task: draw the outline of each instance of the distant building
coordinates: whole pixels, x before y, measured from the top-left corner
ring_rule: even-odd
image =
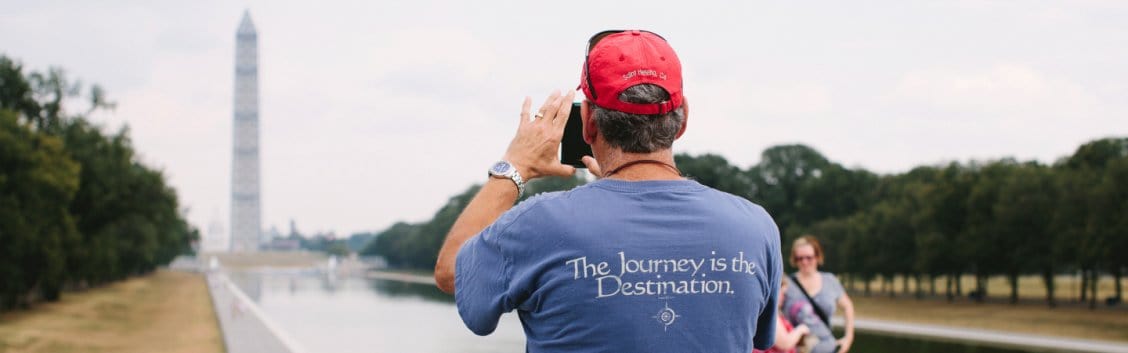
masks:
[[[263,244],[261,248],[266,251],[297,251],[301,250],[301,244],[299,239],[277,238],[273,238],[270,242]]]
[[[268,231],[262,233],[262,237],[260,240],[260,244],[266,244],[271,242],[272,240],[281,238],[283,237],[279,230],[276,226],[271,226]]]
[[[289,228],[290,228],[288,236],[289,237],[293,238],[294,237],[302,237],[302,235],[298,230],[296,224],[296,223],[291,217],[289,224]]]

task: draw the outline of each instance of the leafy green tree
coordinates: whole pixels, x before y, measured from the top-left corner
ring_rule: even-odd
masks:
[[[1042,273],[1046,282],[1048,304],[1053,306],[1053,274],[1055,270],[1055,261],[1049,256],[1057,242],[1050,226],[1054,210],[1054,203],[1056,191],[1048,169],[1035,163],[1029,163],[1017,167],[1006,175],[998,192],[998,198],[993,208],[998,240],[995,256],[1002,258],[1002,268],[1011,287],[1010,302],[1014,305],[1018,300],[1018,279],[1020,274],[1035,271]]]
[[[884,272],[886,259],[882,255],[885,250],[880,247],[881,242],[875,229],[876,217],[868,208],[844,219],[845,238],[839,241],[835,241],[834,247],[824,247],[827,252],[840,260],[827,259],[833,263],[841,262],[843,271],[848,272],[851,280],[857,279],[863,282],[864,295],[869,296],[872,292],[870,284]],[[836,232],[832,230],[822,230],[828,233],[827,239],[834,239]]]
[[[537,179],[528,183],[526,187],[525,194],[517,203],[522,202],[541,193],[563,191],[568,190],[587,183],[578,173],[568,177],[558,177],[554,176]],[[470,198],[466,199],[467,204],[473,195],[472,193]],[[461,212],[461,208],[459,208],[459,215]],[[475,188],[474,195],[477,192]],[[453,219],[450,224],[453,225]],[[448,225],[447,230],[450,230]]]
[[[754,186],[751,199],[769,210],[781,230],[787,230],[793,224],[805,224],[796,210],[807,205],[800,203],[800,190],[805,180],[820,176],[831,163],[820,153],[813,148],[803,145],[781,145],[768,148],[762,153],[760,162],[748,171],[749,177]],[[783,238],[792,239],[793,235],[785,234]]]
[[[948,274],[945,287],[945,295],[949,301],[962,294],[960,279],[967,269],[970,259],[971,253],[965,250],[971,247],[972,240],[967,230],[968,206],[967,200],[974,184],[974,173],[960,163],[951,163],[939,172],[936,185],[927,196],[928,209],[927,214],[934,226],[935,235],[941,238],[936,242],[923,245],[922,249],[927,249],[933,256],[928,266]]]
[[[401,249],[404,247],[403,243],[407,242],[414,238],[418,231],[419,226],[403,222],[398,222],[382,232],[381,232],[362,250],[361,254],[367,256],[382,256],[391,266],[403,266],[409,262],[408,254],[404,253]]]
[[[348,256],[350,252],[349,248],[345,240],[337,240],[329,243],[326,247],[326,253],[333,256],[342,257]]]
[[[1096,182],[1092,171],[1071,169],[1062,164],[1055,165],[1054,181],[1057,192],[1056,206],[1051,221],[1051,231],[1059,236],[1052,256],[1061,263],[1061,267],[1074,266],[1083,270],[1083,279],[1088,280],[1088,269],[1091,265],[1091,259],[1081,253],[1086,240],[1090,238],[1089,231],[1087,227],[1090,189]],[[1084,300],[1087,292],[1087,286],[1081,285],[1080,299]],[[1048,292],[1052,284],[1047,279],[1043,278]],[[1055,305],[1049,297],[1048,305]]]
[[[41,110],[40,104],[35,100],[34,91],[24,75],[22,65],[5,56],[0,55],[0,109],[7,110],[26,117],[38,117]]]
[[[1119,227],[1117,219],[1124,219],[1123,209],[1118,206],[1124,200],[1116,185],[1120,160],[1128,157],[1128,138],[1106,138],[1084,144],[1072,155],[1060,162],[1058,167],[1064,174],[1058,184],[1069,189],[1062,190],[1062,204],[1054,218],[1054,228],[1073,239],[1071,246],[1075,251],[1073,258],[1082,271],[1081,300],[1088,298],[1090,308],[1096,307],[1096,290],[1100,267],[1110,268],[1117,277],[1117,287],[1122,267],[1115,264],[1121,263],[1125,249],[1116,245],[1123,244],[1124,228]]]
[[[0,176],[0,244],[4,244],[0,257],[0,310],[29,304],[40,299],[57,300],[64,288],[81,288],[148,272],[190,250],[190,244],[199,238],[198,232],[188,225],[181,213],[175,191],[168,186],[162,174],[137,162],[126,129],[110,135],[85,120],[85,114],[114,106],[99,87],[93,85],[86,96],[81,93],[85,86],[67,80],[63,70],[54,68],[45,73],[24,73],[20,64],[0,55]],[[76,114],[67,109],[68,104],[79,98],[87,98],[89,106],[84,113]]]
[[[753,189],[752,180],[739,167],[732,165],[722,156],[711,154],[696,156],[685,154],[676,154],[675,163],[683,175],[704,185],[739,196],[747,198],[751,196]]]
[[[1089,226],[1097,240],[1092,254],[1098,257],[1106,269],[1114,275],[1115,298],[1122,299],[1121,277],[1123,276],[1123,269],[1128,266],[1128,235],[1128,155],[1110,160],[1106,164],[1098,183],[1094,187],[1091,198],[1091,208]]]
[[[676,161],[684,175],[703,184],[759,203],[771,213],[783,231],[783,244],[802,234],[818,235],[828,253],[825,268],[843,275],[851,289],[856,280],[862,280],[868,296],[872,280],[881,278],[882,291],[894,296],[893,280],[898,276],[905,279],[902,291],[909,294],[909,283],[915,280],[917,297],[923,297],[925,281],[934,296],[937,277],[946,277],[945,295],[950,301],[963,294],[959,279],[966,273],[975,274],[977,299],[986,297],[986,281],[990,276],[1005,275],[1010,284],[1010,300],[1017,301],[1018,277],[1024,274],[1040,274],[1047,289],[1047,304],[1055,306],[1055,274],[1080,268],[1084,273],[1083,295],[1095,292],[1098,271],[1110,271],[1116,278],[1117,297],[1121,295],[1120,282],[1128,249],[1128,183],[1128,138],[1111,138],[1089,142],[1051,168],[1032,162],[1023,163],[1010,159],[917,167],[901,174],[879,176],[863,169],[849,169],[830,161],[810,147],[799,145],[774,146],[764,151],[761,162],[743,171],[721,156],[677,154]],[[378,234],[363,252],[382,255],[393,265],[430,269],[445,234],[477,189],[473,188],[450,199],[429,221],[417,224],[399,223]],[[582,178],[542,179],[529,185],[529,194],[568,189],[583,184]],[[1095,305],[1095,295],[1088,294],[1089,305]]]
[[[434,268],[439,249],[453,224],[462,211],[480,189],[480,185],[475,185],[451,198],[426,222],[414,224],[400,222],[377,234],[361,252],[362,255],[382,256],[391,266],[430,270]],[[586,182],[578,176],[566,177],[551,177],[534,180],[526,186],[526,194],[517,202],[522,202],[541,193],[567,190]]]
[[[73,219],[67,208],[78,187],[79,165],[67,157],[59,139],[37,133],[17,120],[15,112],[0,109],[0,245],[0,298],[0,310],[28,305],[32,297],[41,297],[50,300],[58,299],[64,281],[66,258],[64,244],[74,241],[77,236]]]
[[[876,195],[875,191],[880,179],[876,174],[863,170],[853,170],[845,168],[837,164],[832,163],[827,165],[822,169],[812,171],[810,177],[804,179],[800,182],[794,205],[795,221],[801,224],[809,224],[826,219],[848,216],[872,204]]]
[[[847,245],[855,235],[852,231],[849,218],[842,217],[822,220],[808,227],[801,228],[793,227],[792,234],[809,234],[817,236],[826,253],[823,267],[827,271],[838,273],[860,273],[864,272],[861,262],[857,261],[862,256],[869,255]],[[790,244],[784,244],[784,253],[790,252]],[[791,268],[790,264],[786,265]]]
[[[447,234],[459,215],[477,193],[480,188],[480,185],[474,185],[462,193],[450,199],[443,207],[438,210],[431,220],[420,225],[417,233],[412,242],[408,242],[404,250],[411,258],[410,266],[425,269],[433,269],[437,260],[439,250]]]
[[[375,237],[376,233],[368,232],[361,232],[350,235],[346,242],[349,250],[353,252],[361,253],[364,249],[370,242]]]

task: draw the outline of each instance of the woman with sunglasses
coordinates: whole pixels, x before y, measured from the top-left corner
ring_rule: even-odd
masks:
[[[812,353],[845,353],[849,351],[854,339],[854,314],[853,304],[835,275],[831,273],[818,271],[818,266],[824,263],[824,253],[818,241],[813,236],[807,235],[794,240],[791,252],[790,263],[799,270],[791,276],[794,285],[787,288],[785,307],[791,307],[793,301],[808,301],[815,310],[817,317],[800,323],[808,325],[812,334],[819,338],[819,343],[812,349]],[[845,320],[845,334],[843,338],[835,340],[830,328],[830,317],[834,315],[836,307],[842,307]]]

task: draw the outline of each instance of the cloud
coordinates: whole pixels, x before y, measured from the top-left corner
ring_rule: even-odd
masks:
[[[719,12],[716,3],[678,3],[678,16],[669,16],[668,5],[641,7],[631,3],[604,2],[598,15],[579,5],[553,9],[533,3],[492,6],[443,0],[415,2],[347,2],[253,1],[241,3],[206,0],[188,3],[6,2],[0,14],[1,49],[35,70],[58,64],[74,78],[103,85],[120,108],[98,118],[112,129],[128,121],[137,148],[147,163],[165,169],[185,205],[192,206],[191,222],[202,227],[217,213],[224,219],[229,200],[232,68],[235,29],[245,6],[250,9],[259,32],[264,226],[285,224],[292,216],[303,230],[358,230],[384,227],[396,220],[419,220],[430,216],[448,197],[483,179],[483,169],[503,152],[512,135],[521,97],[531,94],[538,105],[550,89],[576,87],[586,36],[605,28],[644,27],[667,34],[685,64],[686,90],[692,109],[688,132],[676,147],[678,152],[717,153],[744,167],[756,162],[762,149],[774,144],[799,142],[813,145],[834,160],[892,173],[935,160],[1013,156],[1052,160],[1091,138],[1127,132],[1126,46],[1115,44],[1128,33],[1120,23],[1127,8],[1119,1],[1092,0],[1063,6],[1001,2],[927,3],[889,2],[851,16],[839,16],[850,5],[823,7],[734,4]]]
[[[889,98],[901,104],[912,105],[924,110],[935,109],[954,116],[972,116],[984,114],[1012,117],[1004,123],[1012,123],[1016,120],[1041,119],[1091,114],[1099,105],[1099,100],[1080,85],[1067,80],[1051,77],[1028,66],[1013,64],[998,64],[989,69],[971,72],[940,68],[921,70],[906,73],[894,88]]]
[[[876,133],[871,140],[897,147],[871,152],[888,161],[901,160],[901,164],[916,164],[955,160],[1000,158],[1009,156],[1023,160],[1034,159],[1049,163],[1075,149],[1077,145],[1093,139],[1125,132],[1123,119],[1126,109],[1123,101],[1114,98],[1096,87],[1083,85],[1074,77],[1053,75],[1029,65],[1010,63],[999,63],[977,68],[934,67],[912,70],[905,73],[873,101],[867,126]]]

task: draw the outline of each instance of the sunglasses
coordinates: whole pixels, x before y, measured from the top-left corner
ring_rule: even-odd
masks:
[[[817,257],[808,255],[809,256],[796,256],[792,258],[797,262],[800,262],[813,260],[817,259],[815,258]]]
[[[603,39],[611,35],[619,33],[627,32],[627,30],[607,30],[596,33],[589,39],[585,56],[585,79],[589,88],[591,95],[590,99],[594,101],[598,98],[590,76],[590,62],[589,60],[591,51],[596,45],[599,42]],[[638,30],[641,32],[651,34],[665,41],[665,38],[658,34],[650,31],[642,30]]]

